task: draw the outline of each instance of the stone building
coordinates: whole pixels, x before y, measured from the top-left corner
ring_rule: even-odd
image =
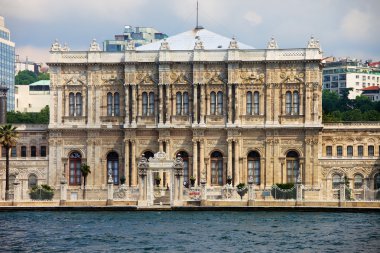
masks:
[[[238,42],[235,38],[229,39],[202,28],[175,35],[165,40],[136,48],[131,44],[122,52],[102,52],[95,40],[87,51],[70,51],[56,42],[52,45],[50,67],[51,85],[50,122],[48,128],[49,155],[46,181],[58,189],[62,176],[67,179],[69,192],[80,194],[82,181],[79,168],[81,163],[88,163],[92,171],[88,178],[88,192],[94,196],[107,188],[107,173],[111,169],[115,187],[119,187],[120,177],[125,176],[127,187],[138,189],[138,176],[137,163],[143,154],[148,157],[161,150],[173,159],[180,154],[184,161],[184,181],[194,176],[197,185],[204,180],[210,189],[221,189],[231,176],[233,186],[253,180],[257,198],[262,198],[260,192],[269,189],[276,183],[294,183],[298,178],[304,186],[304,199],[337,199],[336,192],[337,181],[346,176],[358,199],[362,197],[364,186],[373,191],[380,187],[379,165],[380,123],[352,123],[322,124],[322,85],[321,64],[322,54],[318,41],[311,37],[306,48],[280,49],[274,39],[270,40],[266,49],[256,49]],[[161,187],[170,187],[170,178],[162,171],[157,177],[161,178]]]

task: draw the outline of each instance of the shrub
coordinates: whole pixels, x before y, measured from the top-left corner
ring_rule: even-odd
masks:
[[[50,200],[52,199],[54,195],[54,191],[53,188],[48,185],[40,185],[32,188],[29,194],[30,194],[31,199],[36,200]]]

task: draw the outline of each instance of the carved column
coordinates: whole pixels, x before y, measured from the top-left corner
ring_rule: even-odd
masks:
[[[198,103],[197,99],[198,89],[198,85],[196,84],[194,84],[193,95],[193,118],[194,116],[193,124],[198,124],[198,106],[197,102]]]
[[[158,85],[159,89],[159,101],[158,99],[159,107],[159,123],[160,125],[163,124],[164,113],[163,112],[163,85],[161,84]]]
[[[65,205],[67,198],[67,181],[64,173],[63,175],[60,182],[60,205]]]
[[[234,152],[234,170],[235,168],[234,175],[234,185],[236,186],[240,181],[240,176],[239,159],[239,149],[238,140],[235,140],[234,143],[235,147]]]
[[[238,84],[235,84],[235,106],[234,104],[235,108],[235,122],[233,123],[237,124],[240,124],[240,114],[241,116],[240,107],[240,92]]]
[[[163,152],[163,141],[162,140],[158,140],[159,144],[159,152]]]
[[[132,126],[136,127],[137,121],[137,93],[136,95],[137,91],[137,86],[135,85],[131,85],[132,89]]]
[[[192,176],[196,179],[196,185],[199,185],[199,180],[197,171],[198,167],[198,160],[197,143],[199,143],[195,140],[194,142],[193,140],[193,172]]]
[[[129,140],[125,140],[124,143],[124,163],[125,167],[124,171],[126,180],[126,185],[130,185],[130,176],[129,161],[130,155],[129,157],[130,152],[129,145]]]
[[[228,124],[232,124],[233,109],[232,98],[232,85],[234,84],[228,84],[228,113],[228,117],[227,122]]]
[[[132,180],[132,186],[136,186],[137,184],[137,175],[136,158],[136,142],[135,140],[131,140],[132,144],[132,167],[131,171],[132,175],[131,174]]]
[[[200,124],[205,124],[206,105],[205,94],[205,85],[200,85],[201,91],[200,102],[199,107],[200,105]]]
[[[63,92],[63,88],[61,87],[57,87],[57,108],[56,106],[57,110],[56,112],[57,116],[57,122],[55,122],[53,123],[62,124],[62,120],[64,115],[62,114],[63,110],[62,101],[64,101],[63,99],[64,95]],[[67,112],[65,116],[68,116],[69,114],[69,109],[68,111],[69,105],[69,101],[70,100],[66,99],[66,105],[65,105],[67,109],[66,112]]]
[[[227,140],[228,144],[228,156],[227,154],[228,159],[227,172],[227,176],[233,177],[232,176],[232,139],[229,139]]]
[[[199,157],[200,162],[199,167],[200,167],[201,179],[206,179],[206,172],[204,166],[204,140],[200,140],[200,152]]]
[[[130,101],[129,98],[129,85],[125,84],[124,83],[125,95],[125,123],[124,121],[125,126],[129,126],[130,122],[130,118],[129,101]]]
[[[165,124],[170,124],[171,122],[171,101],[170,90],[170,86],[168,83],[166,86],[166,95],[165,99],[166,105],[166,120]]]

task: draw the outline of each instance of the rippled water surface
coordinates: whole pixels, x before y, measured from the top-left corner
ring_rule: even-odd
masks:
[[[380,213],[321,213],[299,212],[267,212],[258,212],[4,212],[0,213],[0,252],[136,252],[289,252],[380,252]]]

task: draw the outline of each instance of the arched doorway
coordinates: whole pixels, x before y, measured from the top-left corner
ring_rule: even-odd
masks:
[[[296,183],[298,175],[299,175],[299,154],[295,151],[289,151],[286,156],[287,179],[287,183]]]
[[[115,152],[110,152],[107,156],[107,175],[111,169],[112,173],[112,176],[114,185],[118,185],[119,183],[119,157],[117,153]]]
[[[247,158],[248,180],[251,176],[253,179],[254,184],[259,185],[260,185],[261,180],[260,179],[260,154],[256,151],[250,151],[247,157]]]
[[[222,186],[224,181],[223,178],[223,157],[222,153],[218,151],[213,151],[210,157],[211,163],[211,184],[213,185],[217,185]]]
[[[74,185],[72,186],[79,185],[80,187],[81,183],[81,170],[80,172],[81,160],[82,158],[80,153],[76,151],[73,152],[69,154],[69,185]]]

